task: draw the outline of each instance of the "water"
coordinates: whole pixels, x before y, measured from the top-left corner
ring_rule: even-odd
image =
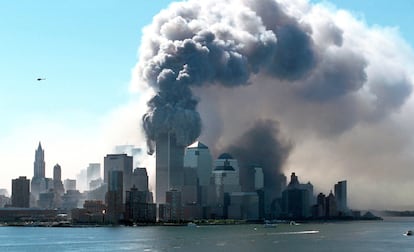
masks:
[[[137,251],[153,252],[166,251],[194,251],[198,252],[209,251],[250,251],[372,251],[414,251],[414,236],[403,236],[404,232],[410,229],[414,229],[414,218],[390,218],[383,221],[363,222],[349,222],[306,224],[295,226],[284,224],[279,225],[275,228],[265,228],[261,225],[215,226],[187,227],[113,227],[85,228],[53,228],[31,227],[0,227],[0,251]]]

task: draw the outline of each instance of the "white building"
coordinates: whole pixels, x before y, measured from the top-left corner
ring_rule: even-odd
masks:
[[[222,153],[215,162],[213,173],[214,181],[216,188],[216,196],[219,203],[223,201],[224,193],[241,192],[241,189],[239,177],[239,168],[237,160],[233,158],[230,154],[226,153]]]
[[[212,158],[209,150],[207,146],[202,143],[198,141],[187,147],[185,151],[184,162],[184,167],[187,167],[196,169],[200,187],[201,186],[205,186],[209,185],[212,169]]]

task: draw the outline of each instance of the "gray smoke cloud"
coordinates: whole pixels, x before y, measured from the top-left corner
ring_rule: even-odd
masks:
[[[259,120],[254,123],[253,127],[249,129],[233,143],[229,146],[224,148],[223,151],[227,151],[238,160],[240,169],[240,181],[242,185],[242,190],[247,191],[254,191],[254,165],[263,168],[264,180],[264,188],[269,191],[274,191],[277,196],[280,193],[281,185],[280,175],[282,174],[282,168],[286,161],[294,144],[290,142],[283,137],[280,131],[278,122],[273,120]]]
[[[408,66],[412,64],[412,51],[394,34],[388,30],[371,29],[348,13],[305,1],[271,0],[221,0],[191,1],[175,3],[154,17],[152,24],[145,28],[140,51],[140,58],[135,71],[141,85],[152,88],[156,93],[148,103],[148,111],[143,117],[143,126],[148,141],[149,153],[153,152],[153,143],[159,134],[172,131],[177,137],[178,143],[184,146],[199,138],[209,145],[215,155],[237,141],[255,121],[277,120],[287,139],[295,143],[295,149],[290,151],[285,170],[306,170],[310,178],[318,179],[315,170],[344,169],[349,165],[365,167],[371,156],[365,154],[357,164],[349,163],[358,148],[344,148],[363,136],[354,136],[354,132],[369,132],[371,127],[379,138],[389,133],[395,126],[376,127],[395,120],[395,115],[403,111],[412,92],[412,78]],[[309,165],[305,153],[314,153],[316,166],[311,169],[300,168]],[[328,153],[347,149],[339,155],[324,155],[316,150],[323,150]],[[344,155],[341,163],[329,158]],[[339,145],[326,149],[326,142]],[[353,176],[344,171],[343,176]],[[395,163],[407,164],[396,159]],[[272,128],[277,136],[278,128]],[[327,164],[318,161],[325,159]]]
[[[267,1],[271,10],[280,14],[271,19],[268,10],[254,2],[246,2],[242,9],[239,13],[233,14],[229,8],[230,0],[220,3],[213,1],[203,4],[192,1],[184,3],[173,5],[169,11],[157,16],[154,20],[152,36],[148,38],[149,51],[140,59],[139,71],[144,81],[154,87],[157,93],[148,103],[149,110],[143,117],[143,126],[149,142],[149,153],[153,152],[152,143],[160,133],[173,132],[177,137],[178,143],[184,146],[192,143],[201,134],[201,121],[199,115],[196,111],[197,101],[193,96],[190,87],[214,84],[230,87],[249,84],[250,76],[262,70],[280,79],[295,80],[305,75],[314,66],[315,54],[309,32],[301,27],[294,19],[286,16],[275,1]],[[225,9],[218,9],[216,5],[224,5]],[[264,13],[264,20],[256,10]]]

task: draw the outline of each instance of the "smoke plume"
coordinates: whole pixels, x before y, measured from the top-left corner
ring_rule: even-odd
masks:
[[[280,179],[281,169],[288,157],[293,145],[282,137],[279,130],[279,126],[278,122],[271,120],[260,120],[255,122],[255,124],[237,140],[228,147],[224,148],[238,160],[240,169],[240,181],[242,185],[242,190],[247,191],[254,191],[254,173],[253,166],[257,166],[263,168],[264,180],[264,187],[270,191],[275,191],[276,193],[280,193],[281,183]]]
[[[175,3],[154,17],[152,24],[145,28],[140,51],[140,59],[134,71],[139,78],[133,81],[143,87],[151,87],[156,93],[148,102],[148,110],[143,117],[143,125],[151,154],[153,144],[159,134],[172,131],[177,137],[178,143],[184,146],[199,138],[217,152],[237,142],[255,121],[275,120],[280,123],[278,127],[260,127],[266,132],[272,131],[277,140],[280,125],[286,138],[295,143],[295,149],[275,150],[276,156],[280,155],[280,166],[288,153],[285,170],[302,172],[315,183],[321,183],[325,189],[336,181],[320,180],[320,173],[330,174],[332,180],[353,179],[362,168],[366,169],[366,179],[370,179],[370,174],[378,174],[372,168],[385,165],[375,161],[376,156],[369,149],[374,148],[395,131],[405,135],[394,146],[400,144],[401,148],[410,147],[412,138],[407,127],[401,127],[399,123],[407,121],[408,101],[412,91],[413,51],[399,36],[395,30],[387,28],[369,27],[346,11],[333,9],[322,4],[312,4],[305,0],[218,0],[200,1],[191,0]],[[408,158],[384,142],[380,153],[394,153],[387,164],[399,164],[399,169],[408,170]],[[367,191],[372,190],[365,186],[353,185],[351,180],[348,185]],[[358,144],[360,139],[366,139],[367,145]]]

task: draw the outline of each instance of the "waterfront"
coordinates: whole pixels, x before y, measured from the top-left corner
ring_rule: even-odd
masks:
[[[303,224],[294,226],[282,223],[275,228],[266,228],[262,225],[257,224],[247,225],[223,225],[192,227],[167,227],[159,226],[137,227],[109,227],[87,228],[58,228],[36,227],[0,227],[0,251],[147,251],[198,251],[304,251],[414,251],[414,237],[404,236],[403,233],[409,229],[414,229],[414,218],[387,218],[383,221],[365,221]]]

